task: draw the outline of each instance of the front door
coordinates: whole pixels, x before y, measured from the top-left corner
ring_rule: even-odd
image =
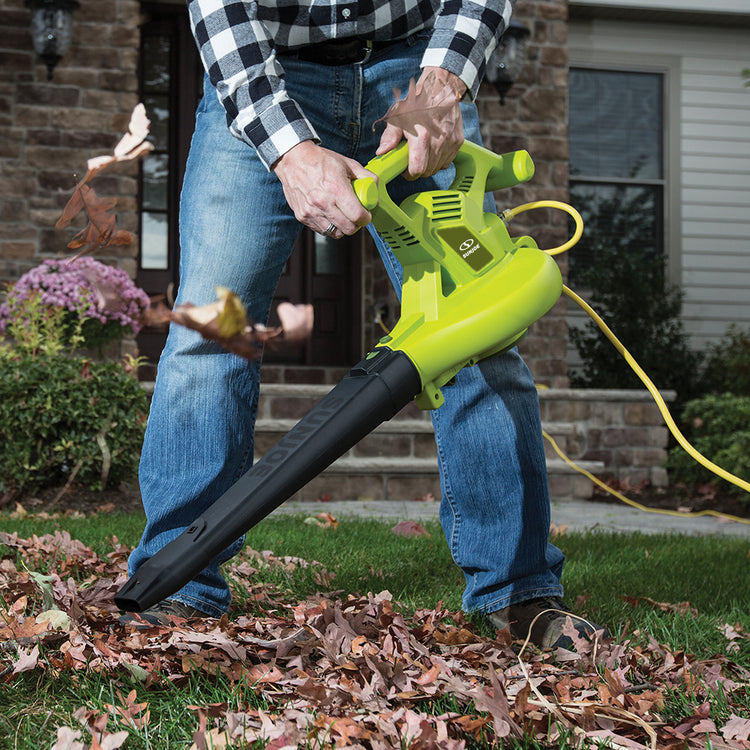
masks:
[[[151,296],[173,298],[179,279],[178,207],[180,190],[194,124],[194,113],[201,94],[202,68],[184,6],[168,3],[142,3],[145,19],[141,29],[140,94],[152,123],[150,131],[155,150],[142,162],[140,180],[140,247],[137,283]],[[277,364],[312,365],[349,365],[360,357],[360,332],[359,297],[361,266],[359,237],[334,241],[304,230],[287,264],[277,290],[273,308],[281,301],[313,304],[315,315],[313,337],[304,346],[270,349],[264,358]],[[144,329],[137,338],[140,353],[147,358],[151,366],[144,367],[143,376],[153,377],[154,367],[166,339],[166,332],[161,329]]]

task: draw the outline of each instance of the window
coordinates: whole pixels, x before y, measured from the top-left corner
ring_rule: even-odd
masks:
[[[596,263],[598,252],[605,246],[621,253],[632,249],[645,250],[656,258],[664,257],[664,208],[665,190],[664,167],[664,78],[663,74],[582,68],[571,68],[569,82],[570,111],[569,126],[571,204],[582,213],[586,227],[584,237],[570,257],[570,279],[573,284],[582,265]],[[654,268],[663,268],[663,263],[656,263]]]
[[[202,67],[190,32],[185,6],[166,3],[144,3],[142,7],[147,18],[141,27],[140,95],[151,123],[150,139],[155,145],[154,151],[141,163],[140,180],[140,248],[137,282],[152,298],[167,294],[175,287],[178,280],[179,247],[178,242],[178,203],[185,162],[193,129],[195,111],[201,92]],[[138,336],[139,352],[153,363],[158,359],[166,337],[162,329],[145,328]],[[151,374],[149,368],[144,368],[144,377]]]
[[[151,122],[151,139],[155,149],[142,165],[141,200],[141,268],[145,270],[167,270],[170,264],[169,241],[169,154],[170,96],[171,72],[169,68],[171,40],[169,35],[163,33],[144,35],[142,51],[143,68],[142,85],[143,100]]]

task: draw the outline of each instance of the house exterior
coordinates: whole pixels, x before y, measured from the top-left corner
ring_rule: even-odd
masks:
[[[119,225],[136,233],[139,240],[130,247],[108,249],[99,259],[123,265],[150,295],[165,294],[177,283],[178,256],[177,211],[179,188],[201,86],[201,68],[189,30],[184,2],[139,2],[135,0],[84,1],[74,13],[73,44],[55,69],[53,81],[47,81],[45,68],[32,52],[28,11],[23,0],[0,0],[0,20],[7,31],[0,43],[0,146],[3,162],[0,177],[0,280],[11,281],[45,257],[63,254],[70,235],[53,229],[72,183],[72,174],[81,170],[89,156],[108,151],[126,127],[132,107],[142,99],[152,122],[153,154],[140,165],[123,165],[99,178],[99,193],[118,196]],[[305,231],[281,281],[277,298],[314,302],[317,322],[314,339],[305,349],[275,357],[279,377],[325,380],[356,360],[380,338],[382,331],[375,319],[379,311],[386,324],[393,324],[398,308],[378,259],[365,235],[334,244]],[[567,198],[565,102],[566,52],[564,47],[566,7],[563,1],[541,2],[528,2],[526,12],[536,18],[530,55],[515,94],[501,108],[496,91],[487,85],[480,98],[486,143],[497,151],[527,147],[534,155],[538,171],[533,186],[508,192],[508,205],[536,197]],[[528,351],[539,377],[549,386],[565,381],[564,318],[541,322]],[[518,233],[532,233],[542,245],[563,241],[566,221],[542,211],[517,222]],[[141,351],[155,359],[164,336],[153,331],[137,341]]]
[[[685,291],[684,324],[695,348],[719,340],[730,323],[750,326],[750,93],[740,73],[750,65],[750,2],[739,0],[517,0],[515,17],[531,30],[524,69],[502,105],[490,83],[484,83],[478,100],[485,144],[496,152],[527,148],[537,165],[533,181],[496,195],[500,209],[539,199],[586,200],[595,207],[611,205],[612,195],[625,195],[641,204],[643,238],[667,258],[668,277]],[[0,0],[0,222],[0,282],[12,281],[46,257],[63,255],[70,234],[53,229],[78,172],[90,156],[109,151],[122,132],[137,101],[145,102],[152,124],[153,154],[140,165],[124,164],[98,178],[99,193],[118,197],[118,223],[138,238],[130,247],[109,248],[98,259],[124,267],[150,295],[170,293],[178,282],[177,204],[194,112],[201,91],[201,68],[189,30],[183,1],[83,0],[74,15],[73,45],[56,67],[51,82],[31,46],[28,11],[23,0]],[[277,291],[277,299],[314,303],[317,323],[312,342],[298,349],[270,354],[264,377],[269,384],[330,384],[372,346],[397,316],[398,305],[366,233],[335,243],[304,231]],[[569,358],[567,328],[582,320],[562,299],[551,312],[532,327],[520,347],[540,385],[551,389],[542,400],[545,419],[585,423],[586,436],[571,441],[578,454],[622,475],[665,482],[660,466],[667,432],[647,406],[613,406],[612,394],[587,397],[567,392]],[[568,219],[563,213],[542,209],[520,215],[511,228],[514,233],[532,235],[542,248],[560,245],[568,236]],[[131,346],[156,361],[165,334],[146,330]],[[568,258],[557,258],[567,276]]]
[[[601,163],[598,170],[590,164],[571,163],[572,203],[588,177],[604,192],[616,184],[626,184],[653,207],[652,237],[667,258],[669,280],[684,290],[683,322],[693,347],[702,348],[720,339],[733,322],[746,329],[750,324],[750,90],[741,74],[750,64],[750,3],[742,0],[576,0],[570,3],[567,47],[570,55],[571,159],[574,163],[595,128],[605,124],[606,112],[593,113],[594,101],[579,90],[579,84],[610,81],[619,86],[619,97],[639,91],[641,122],[633,120],[628,127],[613,128],[620,143],[607,145],[605,136],[600,139],[602,154],[626,143],[632,159]],[[626,172],[639,156],[647,160],[636,174]],[[614,106],[610,113],[625,114]]]

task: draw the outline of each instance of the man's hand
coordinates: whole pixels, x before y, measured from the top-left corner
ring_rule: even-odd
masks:
[[[466,86],[458,76],[442,68],[426,67],[416,84],[415,93],[420,100],[420,105],[409,112],[410,126],[402,127],[389,123],[382,135],[376,154],[381,155],[391,150],[406,137],[409,147],[409,164],[404,176],[408,179],[430,176],[450,165],[464,140],[462,120],[459,103],[466,90]]]
[[[299,221],[316,232],[337,238],[353,234],[371,221],[371,215],[361,204],[352,187],[353,178],[376,177],[354,160],[324,148],[309,140],[296,145],[273,164],[273,169],[282,184],[286,200]]]

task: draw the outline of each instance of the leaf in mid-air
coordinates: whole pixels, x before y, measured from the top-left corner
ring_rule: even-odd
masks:
[[[288,341],[300,341],[309,337],[312,329],[313,314],[311,305],[294,305],[284,302],[277,307],[282,326],[269,328],[252,322],[248,317],[243,303],[235,293],[223,287],[216,287],[217,301],[198,307],[189,303],[177,306],[168,316],[171,321],[197,331],[206,339],[217,342],[230,351],[248,360],[256,359],[260,356],[264,342],[280,337]]]
[[[88,218],[88,224],[68,243],[68,248],[79,251],[69,260],[74,260],[101,247],[127,245],[133,241],[132,233],[117,228],[116,216],[111,212],[117,202],[117,198],[105,198],[99,197],[89,183],[94,176],[113,163],[137,158],[153,150],[153,145],[144,139],[148,136],[150,123],[147,117],[144,105],[140,102],[132,112],[127,133],[120,140],[111,154],[94,157],[87,162],[87,174],[76,185],[55,228],[60,229],[66,228],[83,210]]]
[[[230,338],[243,332],[248,324],[246,312],[244,305],[237,295],[225,287],[219,286],[216,289],[218,299],[223,303],[220,307],[216,319],[218,329],[218,333],[221,338]]]
[[[88,160],[87,165],[88,171],[84,181],[88,181],[96,174],[114,162],[136,159],[154,149],[153,144],[145,140],[149,134],[150,122],[146,114],[145,106],[140,102],[132,112],[127,132],[115,146],[112,154],[98,156]]]
[[[424,128],[434,135],[441,135],[451,131],[454,127],[460,114],[457,94],[451,86],[429,78],[425,83],[416,84],[411,78],[406,98],[401,99],[401,91],[394,87],[394,102],[383,117],[375,121],[373,128],[381,121],[393,125],[410,134],[417,134],[417,126]]]

